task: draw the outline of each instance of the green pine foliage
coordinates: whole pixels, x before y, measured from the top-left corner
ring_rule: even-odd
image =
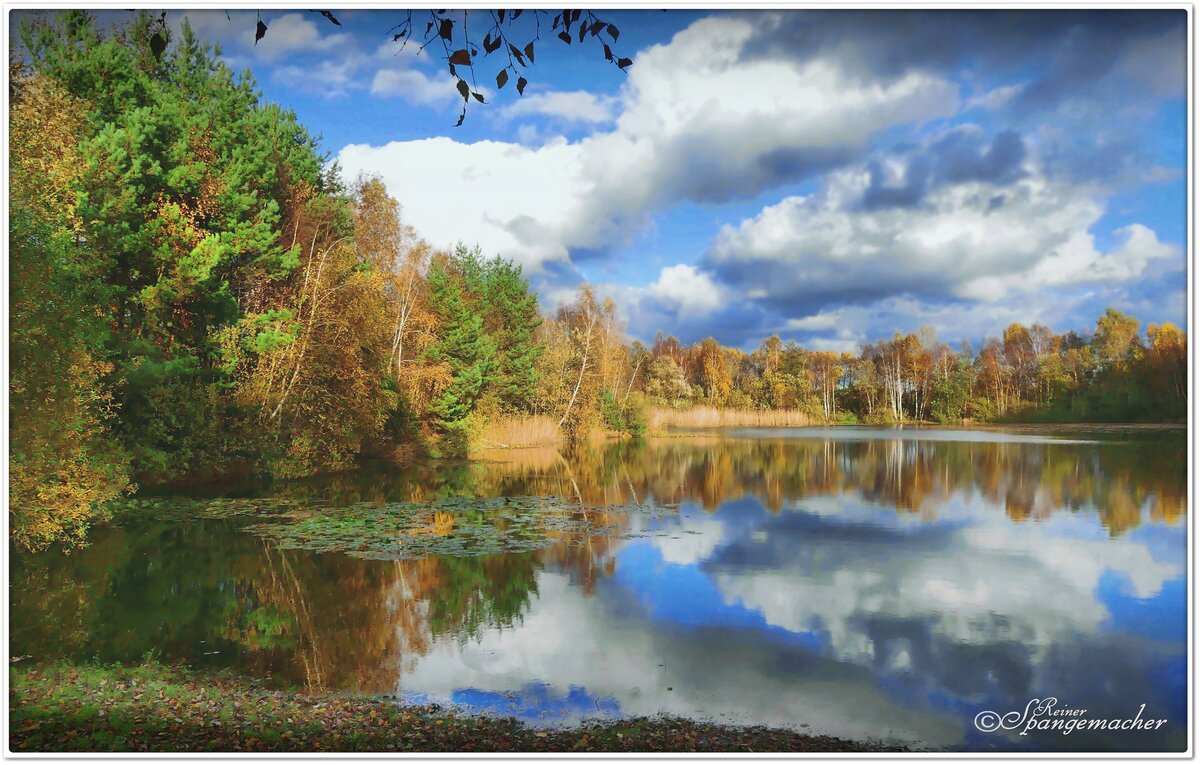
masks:
[[[492,393],[505,413],[518,413],[528,411],[539,379],[537,362],[544,346],[534,341],[534,332],[543,323],[538,311],[537,295],[530,292],[528,280],[523,277],[521,267],[505,260],[495,258],[483,264],[481,280],[477,288],[477,302],[485,308],[485,329],[492,338],[496,348]]]
[[[438,428],[449,438],[450,452],[465,452],[469,418],[491,378],[496,348],[495,341],[484,330],[484,316],[469,300],[468,275],[454,266],[461,261],[469,265],[474,261],[460,248],[458,256],[452,260],[436,259],[428,271],[432,310],[443,328],[442,336],[426,353],[427,360],[448,365],[451,382],[433,403],[432,409]]]
[[[303,182],[319,187],[321,162],[315,144],[291,114],[261,103],[248,74],[237,79],[185,25],[180,42],[157,56],[150,46],[152,16],[141,12],[126,30],[106,35],[86,12],[69,11],[59,24],[41,22],[23,29],[33,71],[57,83],[86,108],[85,130],[78,148],[82,171],[79,177],[76,212],[86,233],[79,247],[103,264],[93,284],[95,302],[106,312],[111,329],[103,357],[114,366],[109,383],[122,411],[114,426],[131,449],[134,472],[168,478],[236,457],[237,446],[229,443],[227,421],[240,413],[221,394],[229,385],[216,340],[223,329],[237,322],[245,312],[239,299],[261,282],[284,277],[298,263],[294,247],[285,246],[279,229],[288,186]]]

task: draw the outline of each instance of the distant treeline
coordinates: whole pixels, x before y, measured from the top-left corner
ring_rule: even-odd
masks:
[[[583,286],[572,303],[544,317],[520,267],[461,246],[450,252],[433,249],[400,220],[400,206],[375,178],[346,183],[292,113],[261,100],[249,72],[235,77],[186,25],[175,42],[160,18],[141,12],[125,28],[103,32],[87,12],[69,11],[22,28],[22,50],[10,65],[10,502],[13,539],[28,547],[81,540],[109,500],[143,483],[208,477],[238,471],[283,478],[347,467],[361,454],[462,454],[487,422],[536,416],[571,440],[598,429],[641,435],[647,405],[802,409],[823,420],[1055,418],[1082,420],[1182,420],[1186,403],[1185,337],[1171,325],[1150,328],[1143,342],[1137,321],[1110,310],[1090,338],[1015,325],[977,354],[952,352],[926,333],[868,346],[860,356],[814,353],[772,337],[750,354],[708,340],[690,347],[662,337],[650,347],[625,344],[615,305]]]
[[[638,385],[656,402],[680,408],[701,404],[739,408],[802,409],[818,421],[888,423],[911,420],[953,423],[964,420],[1030,422],[1184,422],[1186,418],[1187,377],[1187,339],[1174,324],[1149,325],[1143,336],[1139,320],[1109,307],[1089,336],[1072,331],[1059,335],[1042,325],[1010,324],[999,337],[988,337],[976,353],[967,342],[955,352],[930,329],[864,345],[859,354],[810,351],[773,335],[752,353],[721,346],[710,338],[689,347],[661,334],[648,350],[635,345],[634,355],[645,360],[645,372]]]

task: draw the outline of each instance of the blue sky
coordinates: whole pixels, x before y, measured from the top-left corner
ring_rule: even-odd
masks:
[[[1109,304],[1148,322],[1186,323],[1186,14],[1182,11],[599,11],[621,30],[616,52],[635,61],[625,73],[603,60],[597,41],[567,46],[547,32],[552,14],[545,15],[525,95],[494,87],[501,54],[481,59],[475,69],[489,103],[471,105],[463,127],[454,127],[461,103],[439,48],[401,50],[388,33],[404,11],[337,10],[340,28],[311,11],[262,10],[268,34],[254,46],[255,11],[171,11],[168,22],[177,29],[186,17],[202,37],[219,43],[230,67],[251,70],[265,97],[294,110],[351,179],[359,173],[380,175],[403,207],[405,220],[438,247],[464,241],[523,264],[547,311],[558,307],[585,279],[618,302],[630,337],[649,341],[659,329],[691,342],[710,334],[725,343],[749,348],[775,332],[815,348],[855,351],[860,343],[931,325],[950,343],[997,334],[1011,321],[1044,323],[1059,331],[1089,328]],[[522,42],[533,37],[533,13],[527,11],[512,34]],[[485,32],[486,10],[467,15],[476,40]]]

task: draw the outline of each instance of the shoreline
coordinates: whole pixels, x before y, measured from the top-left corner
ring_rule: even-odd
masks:
[[[716,724],[666,717],[637,717],[549,729],[534,728],[511,717],[468,714],[437,705],[408,705],[389,697],[358,697],[336,693],[270,689],[261,681],[225,671],[205,672],[151,662],[139,665],[82,665],[62,663],[10,667],[10,752],[46,752],[631,752],[859,752],[908,751],[901,747],[765,727]]]
[[[642,438],[649,439],[662,439],[698,437],[720,433],[727,430],[749,428],[769,430],[777,429],[798,430],[835,428],[894,429],[904,428],[949,430],[999,430],[1033,432],[1069,432],[1124,433],[1187,431],[1187,423],[1019,422],[976,422],[942,423],[930,421],[914,421],[881,423],[813,422],[782,424],[765,424],[752,418],[743,420],[736,416],[740,410],[728,410],[731,416],[705,419],[718,421],[699,424],[678,424],[658,422],[654,422]],[[476,455],[526,449],[564,448],[563,439],[511,443],[491,442],[482,445],[468,456],[468,461],[477,459]],[[595,435],[589,440],[590,444],[632,440],[626,435],[606,431]],[[680,419],[686,420],[690,410],[679,410]],[[719,411],[700,408],[703,412]]]
[[[943,423],[923,421],[907,421],[903,423],[850,423],[836,422],[789,426],[721,425],[706,426],[672,427],[662,433],[651,433],[648,437],[669,437],[708,433],[734,428],[789,429],[793,430],[857,428],[868,429],[893,429],[906,428],[940,430],[1015,430],[1105,432],[1150,432],[1180,430],[1187,431],[1188,423],[1096,423],[1088,422],[1066,423],[1036,422],[981,422]]]
[[[674,426],[649,431],[641,438],[648,441],[717,436],[731,430],[748,428],[790,430],[860,428],[864,429],[901,428],[940,430],[987,430],[1043,433],[1050,432],[1086,432],[1108,434],[1170,432],[1187,432],[1187,423],[981,423],[973,422],[954,424],[911,421],[903,424],[832,423],[785,426],[767,426],[743,424],[730,424],[699,426]],[[565,447],[559,440],[542,443],[491,443],[474,450],[464,457],[446,458],[422,458],[403,464],[394,463],[385,456],[374,455],[345,468],[320,472],[290,479],[255,478],[245,470],[216,475],[192,475],[165,482],[141,482],[138,490],[124,498],[167,495],[180,491],[202,491],[209,488],[226,486],[231,479],[239,482],[269,484],[277,481],[301,481],[345,473],[352,473],[370,461],[388,462],[401,469],[422,465],[469,463],[503,460],[506,453],[551,450],[561,455]],[[625,436],[610,433],[592,439],[587,446],[635,440]]]

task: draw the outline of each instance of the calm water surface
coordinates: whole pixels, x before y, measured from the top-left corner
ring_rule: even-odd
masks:
[[[715,721],[756,723],[933,748],[1182,750],[1186,746],[1187,606],[1186,440],[1183,434],[1025,433],[841,428],[743,431],[608,446],[565,458],[550,450],[499,451],[471,464],[404,470],[380,467],[287,485],[230,487],[187,498],[188,508],[239,507],[238,496],[326,513],[344,507],[369,520],[395,502],[431,503],[447,497],[539,497],[590,507],[588,529],[532,521],[520,545],[467,543],[467,521],[507,535],[521,519],[500,518],[493,503],[475,511],[432,512],[411,535],[435,553],[317,552],[247,530],[254,516],[155,512],[94,530],[91,546],[76,552],[12,556],[10,626],[12,656],[137,661],[145,656],[237,670],[318,690],[379,693],[519,716],[539,726],[662,712]],[[1153,717],[1171,721],[1152,733],[984,734],[972,722],[983,709],[1006,713],[1048,695],[1093,717]]]

